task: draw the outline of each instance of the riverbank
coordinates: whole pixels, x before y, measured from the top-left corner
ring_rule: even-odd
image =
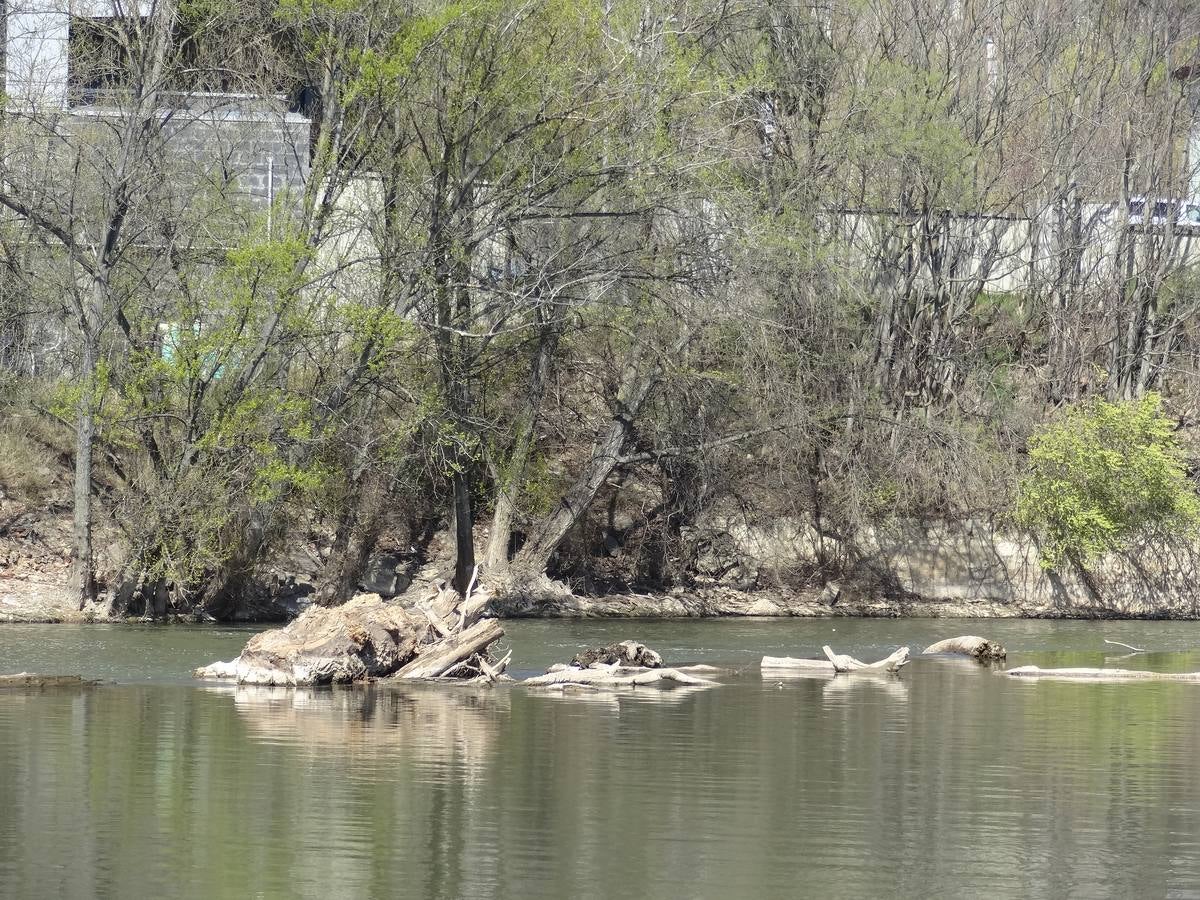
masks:
[[[504,601],[493,603],[494,612],[504,618],[590,619],[597,618],[845,618],[984,619],[1172,620],[1189,621],[1200,620],[1200,609],[1189,611],[1158,608],[1149,603],[1133,608],[1107,608],[1081,602],[1061,604],[1025,603],[980,599],[933,600],[916,597],[896,598],[844,598],[829,588],[819,592],[765,590],[745,592],[722,587],[667,594],[622,594],[595,596],[569,595],[535,603]]]
[[[953,599],[846,597],[831,585],[822,590],[767,589],[744,591],[723,587],[705,587],[661,593],[628,593],[592,595],[565,593],[532,601],[514,597],[493,601],[492,614],[504,619],[575,619],[832,618],[1159,620],[1200,621],[1200,609],[1160,608],[1148,601],[1135,607],[1113,608],[1093,605],[1083,600],[1056,604],[1001,601],[984,598]],[[66,583],[23,576],[0,576],[0,624],[114,624],[150,621],[142,617],[111,617],[101,603],[79,610]],[[287,619],[283,615],[241,619],[234,624],[276,624]],[[188,613],[169,617],[170,621],[184,623],[200,621]]]

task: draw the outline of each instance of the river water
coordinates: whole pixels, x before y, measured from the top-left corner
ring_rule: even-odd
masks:
[[[353,689],[295,690],[203,686],[189,680],[192,666],[236,655],[249,631],[194,627],[14,626],[0,629],[0,671],[76,672],[113,683],[85,691],[0,692],[0,897],[622,898],[919,897],[1200,897],[1200,684],[1018,683],[965,660],[918,657],[898,677],[762,678],[756,664],[761,654],[817,656],[823,642],[866,659],[961,633],[981,633],[1009,646],[1009,665],[1100,665],[1121,651],[1103,644],[1104,637],[1156,650],[1133,659],[1136,668],[1200,670],[1200,623],[966,622],[840,619],[819,621],[514,622],[507,625],[517,675],[610,640],[636,636],[674,660],[732,666],[717,688],[559,694],[516,687],[379,686]]]

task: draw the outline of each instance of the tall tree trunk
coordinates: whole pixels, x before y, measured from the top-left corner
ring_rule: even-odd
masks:
[[[495,575],[505,575],[509,568],[509,549],[511,545],[513,521],[516,513],[515,497],[517,489],[506,482],[497,488],[488,542],[484,555],[483,564],[488,573]]]
[[[351,598],[358,584],[379,537],[384,498],[387,494],[386,486],[377,471],[372,470],[359,474],[355,480],[342,515],[339,519],[330,556],[322,571],[316,594],[318,603],[323,606],[337,606]]]
[[[494,575],[503,575],[508,573],[513,521],[517,507],[516,501],[524,481],[533,447],[535,429],[545,391],[550,365],[560,335],[559,322],[545,322],[543,326],[532,363],[529,386],[523,409],[517,424],[512,451],[506,465],[499,466],[495,472],[496,482],[496,495],[488,544],[484,556],[484,564],[488,572]]]
[[[75,466],[73,491],[74,495],[73,528],[73,584],[78,593],[79,609],[96,599],[96,585],[92,536],[92,459],[95,425],[93,404],[95,395],[95,374],[97,350],[95,337],[86,330],[83,336],[82,388],[76,426]]]
[[[456,547],[455,570],[452,585],[461,594],[465,594],[475,567],[475,560],[473,540],[473,506],[470,481],[466,469],[454,475],[452,480]]]

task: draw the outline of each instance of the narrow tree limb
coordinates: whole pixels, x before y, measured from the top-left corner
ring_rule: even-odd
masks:
[[[493,683],[499,680],[511,658],[511,650],[495,664],[490,665],[484,657],[479,657],[479,664],[481,671],[481,676],[489,682]]]
[[[449,637],[452,633],[434,613],[426,606],[422,604],[418,604],[417,609],[425,615],[429,622],[432,628],[440,638],[444,638]]]
[[[441,674],[440,678],[451,678],[461,671],[472,671],[472,665],[470,660],[465,660],[455,664]]]
[[[479,571],[479,565],[477,564],[473,568],[471,577],[468,584],[464,597],[464,603],[469,603],[476,583]]]
[[[1141,653],[1150,652],[1143,648],[1138,648],[1121,642],[1104,639],[1104,643],[1125,648],[1132,651],[1135,653]]]

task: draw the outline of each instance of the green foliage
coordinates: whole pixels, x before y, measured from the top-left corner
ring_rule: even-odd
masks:
[[[1053,569],[1067,559],[1079,563],[1120,548],[1132,537],[1151,531],[1173,534],[1192,533],[1200,523],[1200,503],[1185,472],[1184,458],[1171,421],[1163,412],[1160,396],[1152,393],[1140,400],[1118,403],[1096,401],[1070,410],[1061,421],[1045,426],[1029,442],[1031,470],[1019,485],[1017,520],[1042,538],[1042,566]]]

